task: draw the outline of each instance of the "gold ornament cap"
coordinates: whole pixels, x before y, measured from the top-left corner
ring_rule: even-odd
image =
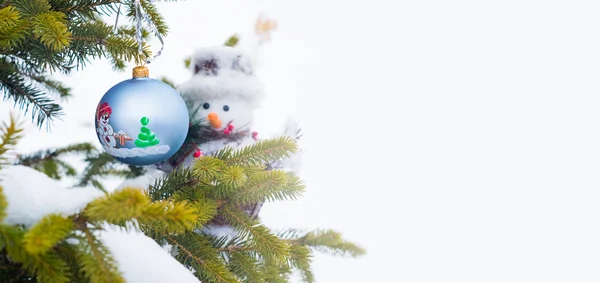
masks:
[[[145,66],[137,66],[133,68],[133,78],[144,78],[149,77],[149,69]]]

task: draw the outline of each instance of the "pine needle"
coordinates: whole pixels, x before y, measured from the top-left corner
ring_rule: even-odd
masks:
[[[237,231],[240,237],[248,241],[248,245],[261,254],[267,262],[282,262],[289,254],[287,243],[283,241],[273,234],[271,232],[266,226],[262,225],[257,221],[251,218],[244,213],[226,205],[222,210],[223,215],[226,219]]]
[[[317,230],[309,232],[305,235],[294,241],[296,243],[307,246],[324,253],[337,256],[345,256],[358,257],[366,254],[365,249],[356,244],[343,239],[341,233],[331,229],[327,230]]]
[[[28,230],[23,239],[24,246],[27,252],[33,255],[44,253],[64,239],[69,235],[74,227],[73,220],[56,214],[52,214],[45,217]]]
[[[21,124],[12,113],[10,116],[10,121],[7,123],[3,122],[0,127],[0,138],[3,140],[0,144],[0,168],[4,164],[9,160],[6,154],[16,146],[18,142],[22,137],[23,128]]]
[[[7,215],[6,208],[7,210],[8,204],[6,198],[6,197],[3,192],[4,192],[2,186],[0,186],[0,223],[2,223],[3,222]],[[1,246],[0,248],[1,250]]]
[[[297,145],[291,137],[284,136],[267,140],[262,140],[258,142],[234,151],[230,148],[226,148],[216,153],[217,158],[222,160],[229,165],[255,165],[264,164],[288,157],[292,154],[298,151]]]

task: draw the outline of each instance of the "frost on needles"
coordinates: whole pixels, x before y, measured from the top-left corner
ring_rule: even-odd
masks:
[[[311,269],[311,262],[314,252],[345,256],[358,256],[364,254],[363,248],[343,239],[338,232],[330,230],[303,231],[299,230],[273,231],[243,211],[243,205],[249,203],[294,200],[301,196],[304,190],[303,182],[292,173],[275,169],[267,170],[265,164],[285,157],[297,151],[297,146],[291,138],[282,137],[261,141],[247,147],[236,149],[226,147],[213,156],[200,157],[190,169],[181,168],[161,179],[147,189],[128,187],[107,194],[91,188],[98,193],[81,202],[80,208],[71,211],[57,208],[55,213],[46,213],[43,209],[25,220],[10,214],[25,215],[32,209],[25,205],[11,206],[10,200],[29,198],[35,201],[36,195],[53,188],[46,187],[20,188],[8,179],[0,181],[3,191],[0,197],[0,273],[0,282],[125,282],[124,272],[111,252],[111,247],[102,241],[101,234],[114,229],[142,233],[164,247],[170,247],[172,256],[185,268],[177,272],[188,272],[199,282],[288,282],[294,270],[298,270],[305,282],[315,282]],[[24,166],[9,164],[8,154],[20,138],[20,130],[14,118],[1,129],[0,157],[5,161],[0,174]],[[220,217],[235,230],[234,236],[216,236],[205,232],[206,224],[216,217]],[[33,168],[42,172],[49,167],[47,179],[56,178],[58,165],[50,165],[69,151],[61,151],[45,158],[46,166]],[[143,253],[134,245],[119,247],[129,253]],[[60,189],[75,193],[83,188]],[[159,273],[172,271],[158,269]]]

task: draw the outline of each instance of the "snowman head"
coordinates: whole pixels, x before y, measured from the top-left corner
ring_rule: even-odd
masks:
[[[192,58],[191,66],[194,76],[180,86],[180,90],[186,97],[192,101],[197,110],[195,119],[205,119],[217,132],[231,125],[237,130],[249,130],[253,119],[254,111],[258,109],[264,97],[262,86],[254,75],[253,65],[248,56],[237,49],[225,46],[201,49],[197,50]]]
[[[99,125],[104,126],[108,125],[110,117],[111,113],[112,115],[112,110],[108,103],[106,102],[105,102],[98,106],[97,113],[97,118]]]

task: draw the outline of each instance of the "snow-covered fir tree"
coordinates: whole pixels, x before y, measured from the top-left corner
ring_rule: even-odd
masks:
[[[253,59],[236,48],[237,37],[231,37],[224,46],[198,50],[188,62],[192,77],[178,88],[187,102],[190,112],[190,129],[185,143],[175,156],[163,163],[142,167],[124,165],[99,149],[99,145],[84,143],[26,153],[15,153],[13,149],[23,135],[19,117],[13,116],[0,127],[0,282],[288,282],[293,271],[299,271],[304,281],[314,282],[310,261],[315,251],[338,255],[357,256],[365,253],[362,248],[343,239],[338,232],[329,230],[304,231],[300,230],[273,231],[261,223],[258,216],[262,203],[299,198],[304,190],[304,183],[296,176],[300,151],[298,147],[299,129],[294,122],[287,123],[280,136],[265,138],[252,130],[253,114],[265,96],[256,77]],[[124,69],[129,61],[139,63],[152,54],[146,45],[139,54],[134,28],[126,25],[115,28],[100,18],[121,11],[124,16],[135,19],[135,1],[101,0],[92,1],[28,0],[0,1],[0,64],[0,84],[4,97],[28,113],[39,127],[61,114],[61,108],[47,92],[54,91],[64,98],[71,95],[69,87],[50,79],[49,72],[68,72],[84,67],[93,58],[108,58],[116,69]],[[168,29],[152,1],[142,0],[141,6],[160,34],[164,36]],[[119,176],[127,179],[115,190],[105,190],[101,181],[108,176]],[[74,154],[81,155],[87,166],[81,171],[65,161],[63,157]],[[78,179],[75,187],[65,188],[58,180],[70,177]],[[144,38],[150,34],[143,29]]]

